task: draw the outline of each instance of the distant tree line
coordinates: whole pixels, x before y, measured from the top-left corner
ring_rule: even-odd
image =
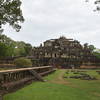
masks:
[[[32,45],[28,43],[26,43],[22,41],[15,41],[11,39],[5,35],[0,34],[0,58],[8,57],[11,56],[9,57],[18,56],[25,56],[29,55],[32,49]]]
[[[32,54],[32,49],[33,49],[31,44],[23,42],[24,41],[15,41],[5,35],[1,34],[0,35],[0,58],[8,57],[21,56],[25,56],[32,55],[31,52]],[[100,49],[98,49],[93,45],[88,45],[88,43],[86,43],[82,46],[86,49],[89,49],[92,54],[98,58],[100,58]]]
[[[88,43],[85,43],[84,46],[84,48],[86,48],[90,50],[91,54],[92,54],[98,58],[100,59],[100,49],[97,48],[93,45],[88,45]]]

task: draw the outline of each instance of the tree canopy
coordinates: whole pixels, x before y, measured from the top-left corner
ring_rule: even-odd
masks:
[[[100,0],[95,0],[94,3],[96,5],[96,9],[93,11],[100,11]],[[89,2],[89,0],[86,0],[86,2]]]
[[[28,56],[30,53],[32,49],[32,45],[28,43],[26,43],[22,41],[15,41],[11,39],[5,35],[0,34],[0,58],[1,58],[9,56]]]
[[[3,28],[2,26],[8,23],[10,25],[17,31],[19,31],[21,29],[20,22],[24,22],[24,19],[22,14],[21,5],[21,1],[19,0],[0,0],[0,32],[2,32]]]

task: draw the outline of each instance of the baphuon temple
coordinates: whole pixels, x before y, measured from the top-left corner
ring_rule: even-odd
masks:
[[[80,42],[76,40],[71,39],[67,39],[67,38],[63,36],[57,39],[51,39],[46,41],[38,47],[34,47],[31,54],[34,65],[38,64],[38,66],[46,65],[50,65],[60,68],[71,68],[73,67],[78,68],[82,66],[96,66],[99,61],[98,60],[91,52],[91,51],[85,44],[84,46],[80,44]]]

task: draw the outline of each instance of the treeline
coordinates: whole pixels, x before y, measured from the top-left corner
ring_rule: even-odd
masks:
[[[86,43],[83,45],[84,49],[88,49],[92,55],[93,55],[99,59],[100,59],[100,49],[97,48],[93,45],[88,45],[90,44]]]
[[[25,56],[30,55],[30,53],[32,49],[32,45],[28,43],[26,43],[22,41],[15,41],[5,35],[1,34],[0,35],[0,58],[8,57],[11,56],[9,57],[18,56]]]
[[[33,48],[31,44],[23,42],[24,41],[15,41],[3,34],[0,34],[0,58],[10,57],[21,56],[25,56],[32,55],[32,50]],[[98,58],[100,58],[100,49],[98,49],[93,45],[88,45],[88,43],[86,43],[82,46],[86,49],[89,49],[93,55],[97,57]]]

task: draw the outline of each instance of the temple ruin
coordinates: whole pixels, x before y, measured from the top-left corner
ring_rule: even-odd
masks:
[[[32,55],[34,59],[33,59],[34,61],[32,62],[37,63],[41,66],[42,65],[52,65],[57,67],[68,68],[77,67],[77,68],[81,66],[83,64],[87,64],[88,62],[88,64],[92,62],[93,63],[95,62],[95,58],[91,53],[89,49],[81,45],[79,41],[71,39],[67,39],[67,38],[63,36],[57,39],[51,39],[44,42],[42,46],[42,44],[38,47],[34,47],[33,52],[32,50]]]

